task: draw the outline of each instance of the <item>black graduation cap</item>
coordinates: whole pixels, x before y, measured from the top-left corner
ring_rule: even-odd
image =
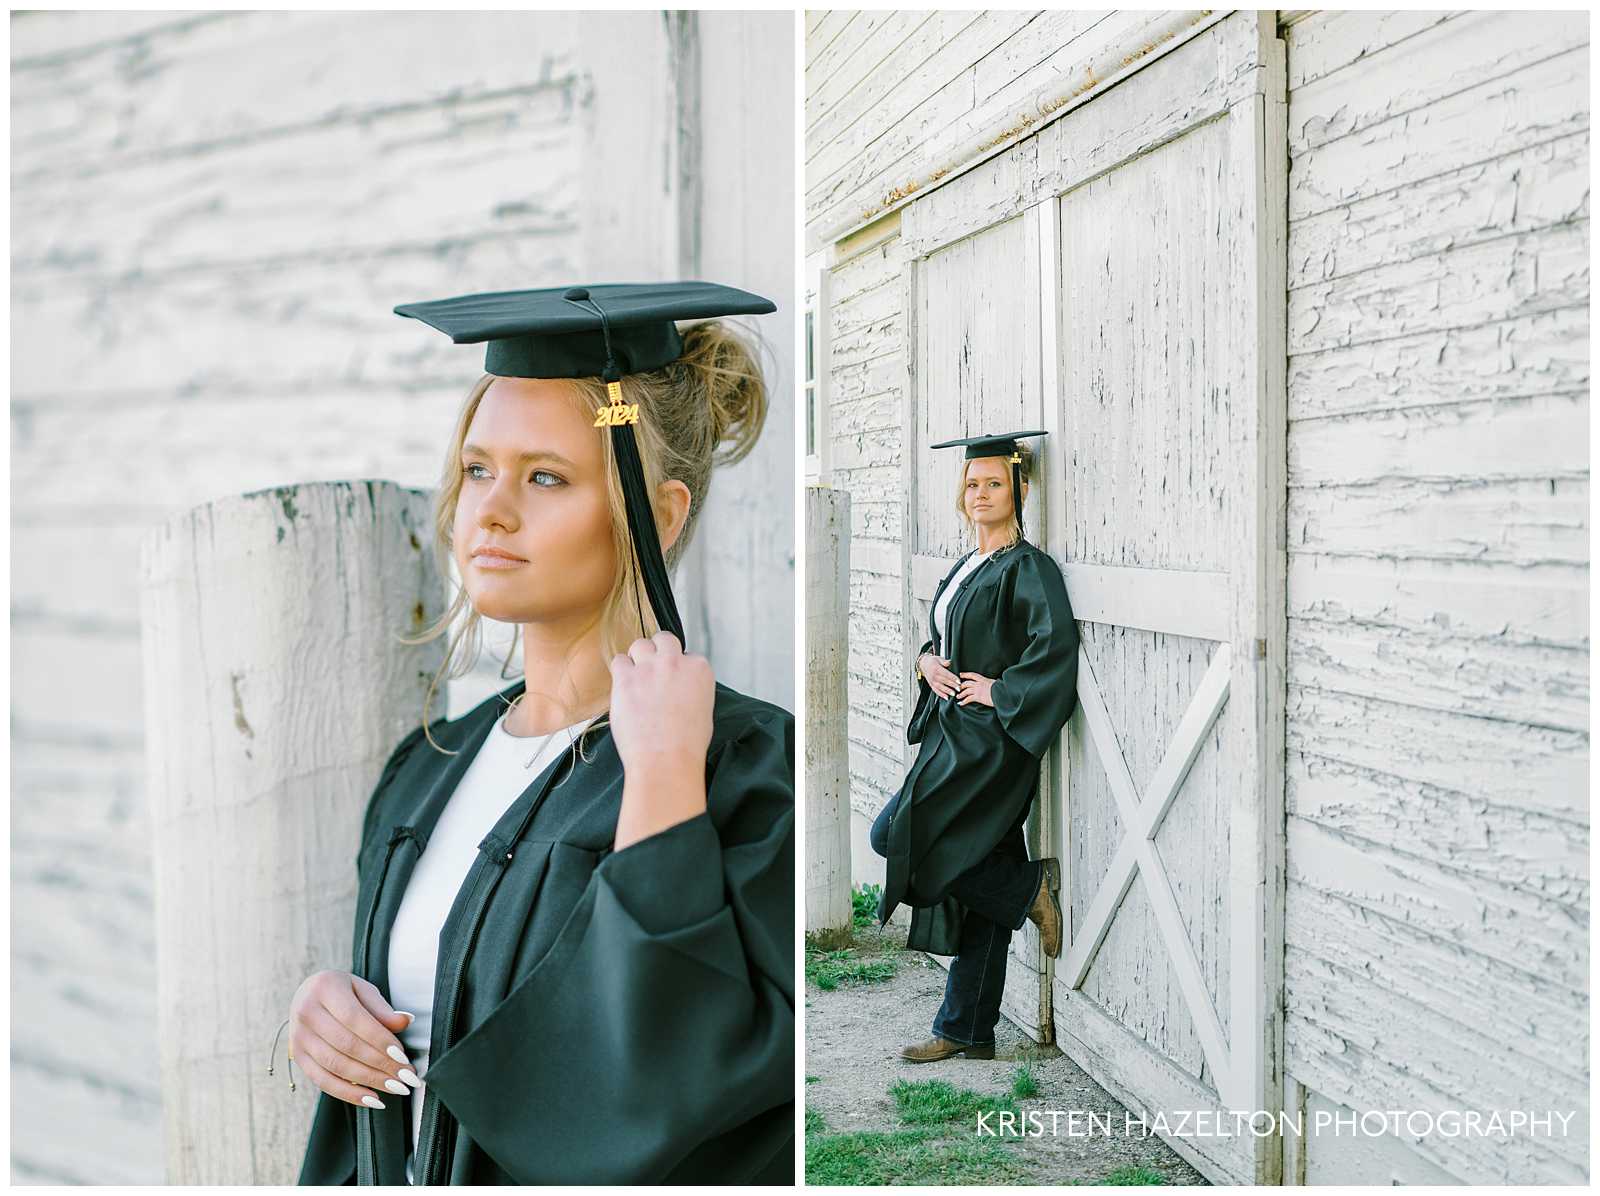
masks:
[[[1048,435],[1043,429],[999,434],[987,434],[950,440],[930,445],[934,449],[966,446],[965,459],[998,456],[1008,457],[1011,463],[1013,506],[1020,537],[1023,527],[1021,488],[1020,456],[1017,440]]]
[[[609,426],[626,504],[630,538],[658,626],[684,640],[683,627],[670,586],[632,426],[637,420],[637,406],[624,403],[620,383],[623,375],[658,369],[681,356],[684,346],[674,321],[744,314],[768,314],[777,309],[770,299],[703,280],[638,284],[610,284],[482,293],[396,306],[395,314],[416,318],[444,332],[457,344],[487,342],[485,372],[504,377],[547,378],[600,378],[607,382],[611,405],[600,412],[595,426]]]
[[[395,314],[416,318],[450,335],[455,344],[487,342],[485,371],[499,376],[538,378],[597,377],[616,382],[622,375],[656,369],[680,357],[683,345],[674,321],[744,314],[766,314],[777,310],[771,301],[740,289],[699,281],[638,284],[609,284],[484,293],[396,306]],[[613,378],[605,371],[614,364],[618,372]]]

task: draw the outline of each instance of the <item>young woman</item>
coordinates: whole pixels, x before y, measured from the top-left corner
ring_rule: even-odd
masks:
[[[1033,456],[1015,440],[1044,433],[1022,432],[996,437],[974,437],[933,446],[968,448],[956,502],[978,545],[960,559],[936,590],[930,620],[931,637],[916,657],[919,696],[906,736],[921,748],[900,789],[875,819],[870,838],[874,850],[887,858],[886,881],[878,915],[885,923],[901,901],[914,908],[908,947],[953,956],[943,1002],[932,1023],[933,1039],[903,1048],[900,1056],[916,1063],[952,1057],[993,1058],[1010,935],[1028,919],[1038,923],[1045,952],[1059,955],[1062,929],[1059,862],[1052,857],[1030,862],[1022,829],[1038,782],[1040,760],[1074,710],[1078,636],[1060,571],[1054,561],[1023,538],[1021,512]]]
[[[674,317],[773,310],[765,299],[687,283],[681,288],[608,287],[471,296],[398,310],[489,346],[488,371],[468,394],[452,433],[437,501],[436,549],[461,577],[454,603],[424,639],[465,617],[445,662],[456,677],[477,657],[483,617],[517,626],[525,678],[457,719],[424,721],[394,749],[364,815],[352,970],[310,975],[292,998],[290,1057],[321,1091],[300,1183],[793,1183],[793,720],[789,712],[716,683],[706,658],[684,652],[665,571],[684,550],[704,501],[713,461],[736,461],[751,449],[764,421],[765,391],[750,349],[723,323],[702,323],[679,334]]]

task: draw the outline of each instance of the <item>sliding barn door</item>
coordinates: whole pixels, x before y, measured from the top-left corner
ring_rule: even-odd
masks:
[[[1284,652],[1283,63],[1272,11],[1222,15],[1026,140],[906,210],[916,321],[910,605],[919,615],[955,545],[953,498],[936,485],[945,473],[923,446],[930,438],[1037,425],[1051,430],[1029,534],[1061,563],[1081,634],[1078,709],[1051,758],[1037,845],[1063,857],[1071,933],[1060,960],[1040,961],[1031,936],[1020,946],[1014,1004],[1033,993],[1034,1024],[1157,1131],[1166,1117],[1172,1144],[1215,1182],[1276,1182],[1281,1146],[1231,1116],[1280,1108],[1283,677]],[[1209,1111],[1211,1132],[1195,1134],[1194,1112]]]

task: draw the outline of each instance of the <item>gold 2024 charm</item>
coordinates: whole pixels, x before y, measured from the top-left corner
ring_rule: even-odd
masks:
[[[609,405],[601,408],[597,411],[593,426],[600,427],[638,423],[638,404],[628,404],[624,402],[620,382],[607,382]]]

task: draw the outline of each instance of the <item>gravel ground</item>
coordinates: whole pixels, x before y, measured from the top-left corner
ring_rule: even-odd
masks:
[[[805,1075],[818,1078],[806,1084],[806,1105],[823,1115],[829,1133],[902,1129],[889,1088],[894,1081],[940,1079],[984,1094],[1005,1095],[1010,1093],[1014,1068],[1028,1058],[1039,1083],[1039,1096],[1015,1102],[1020,1110],[1060,1111],[1059,1134],[1049,1133],[1050,1117],[1043,1117],[1044,1134],[1011,1141],[1009,1147],[1025,1156],[1025,1184],[1096,1183],[1118,1168],[1143,1167],[1160,1174],[1169,1185],[1200,1185],[1205,1179],[1157,1137],[1124,1136],[1115,1129],[1124,1125],[1125,1108],[1055,1047],[1040,1047],[1004,1016],[997,1028],[996,1058],[991,1061],[954,1058],[930,1064],[914,1064],[898,1059],[900,1046],[929,1038],[931,1021],[941,1001],[946,972],[925,954],[903,950],[905,929],[894,926],[856,931],[860,954],[894,959],[898,969],[891,980],[862,984],[845,984],[826,992],[808,980],[806,987]],[[1067,1133],[1065,1113],[1071,1110],[1088,1110],[1111,1119],[1113,1135],[1074,1136]]]

